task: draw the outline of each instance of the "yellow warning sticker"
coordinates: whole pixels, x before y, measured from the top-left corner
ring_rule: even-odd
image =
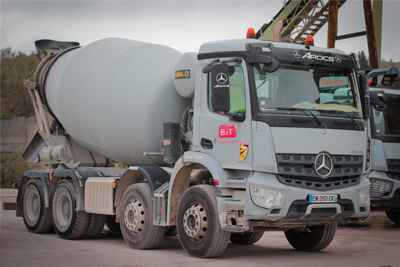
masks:
[[[190,70],[179,70],[175,72],[175,79],[183,79],[190,78]]]
[[[249,143],[240,143],[240,160],[244,160],[246,159],[249,147]]]

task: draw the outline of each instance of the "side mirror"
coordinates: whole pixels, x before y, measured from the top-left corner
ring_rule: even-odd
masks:
[[[213,64],[211,67],[211,107],[216,111],[229,112],[230,108],[230,96],[229,73],[229,69],[228,64],[222,63],[217,64]]]
[[[370,96],[371,100],[370,103],[373,107],[379,111],[384,111],[387,109],[387,105],[383,102],[386,102],[387,101],[387,97],[385,93],[382,91],[378,92],[371,92]]]
[[[369,85],[368,80],[366,76],[364,75],[360,75],[359,78],[359,90],[361,102],[362,107],[363,117],[364,120],[368,120],[370,117],[370,104]]]
[[[253,57],[250,59],[248,63],[250,64],[259,63],[263,63],[263,71],[268,73],[272,73],[276,71],[279,67],[280,66],[280,62],[277,60],[267,55],[259,53],[254,53]]]

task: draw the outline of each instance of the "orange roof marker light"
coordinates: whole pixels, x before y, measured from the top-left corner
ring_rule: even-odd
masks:
[[[314,46],[314,40],[312,35],[307,35],[306,40],[306,45],[313,46]]]
[[[256,37],[254,28],[248,28],[246,38],[250,38],[255,39]]]

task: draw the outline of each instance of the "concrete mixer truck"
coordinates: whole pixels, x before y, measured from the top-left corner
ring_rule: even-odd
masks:
[[[367,79],[357,72],[355,57],[337,49],[318,48],[312,45],[245,39],[209,42],[202,45],[198,53],[180,53],[166,46],[110,37],[82,47],[78,43],[43,40],[35,41],[41,61],[32,76],[23,81],[34,103],[39,129],[22,155],[29,161],[40,161],[47,165],[47,170],[25,172],[19,184],[17,216],[22,216],[27,229],[34,233],[47,232],[53,227],[58,236],[65,239],[93,238],[99,236],[105,225],[111,230],[121,231],[124,239],[133,249],[146,249],[161,247],[164,234],[176,231],[183,249],[191,256],[203,258],[221,255],[230,242],[238,244],[251,244],[259,241],[265,231],[283,231],[290,244],[297,250],[316,251],[326,248],[334,238],[337,222],[368,217],[370,210],[370,182],[365,178],[367,137],[365,123],[368,118],[369,97]]]

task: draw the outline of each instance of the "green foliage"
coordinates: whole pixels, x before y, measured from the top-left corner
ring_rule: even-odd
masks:
[[[5,119],[20,116],[30,116],[34,114],[32,103],[28,94],[23,86],[22,79],[26,77],[38,64],[39,60],[34,53],[27,55],[19,51],[15,52],[10,48],[1,49],[1,119]]]
[[[31,164],[27,163],[22,157],[20,152],[15,152],[13,153],[2,153],[1,156],[1,184],[0,184],[2,188],[11,188],[13,183],[20,181],[23,174],[29,169]]]
[[[369,61],[364,51],[362,50],[357,53],[358,59],[359,59],[360,67],[362,70],[369,71],[370,69]]]

